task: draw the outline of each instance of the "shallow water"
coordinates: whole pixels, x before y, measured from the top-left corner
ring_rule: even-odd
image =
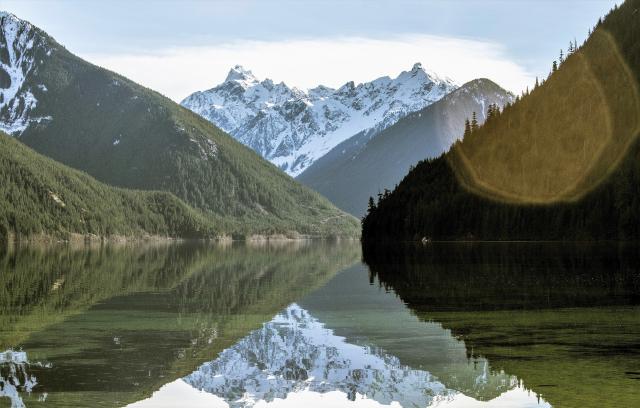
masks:
[[[64,247],[12,249],[0,255],[0,406],[261,407],[609,407],[640,406],[640,254],[633,245],[461,244],[368,248],[363,252],[357,243],[296,243],[255,247],[243,245],[222,246],[189,244],[78,249]]]

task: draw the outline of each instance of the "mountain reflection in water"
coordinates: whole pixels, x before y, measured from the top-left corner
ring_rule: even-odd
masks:
[[[134,407],[163,406],[171,390],[181,390],[183,399],[188,398],[188,405],[196,407],[199,400],[206,406],[229,406],[235,408],[262,406],[342,406],[346,405],[363,406],[430,407],[472,406],[487,407],[513,406],[522,407],[550,407],[524,388],[515,377],[500,373],[489,373],[488,361],[475,361],[472,381],[479,387],[487,386],[490,376],[498,378],[498,397],[486,402],[478,401],[446,386],[427,371],[412,368],[401,363],[399,359],[375,347],[350,344],[327,328],[307,311],[296,304],[292,304],[263,326],[220,354],[218,358],[202,365],[199,369],[175,383],[166,386],[150,399],[130,406]],[[203,398],[203,392],[216,396],[210,399]],[[184,383],[194,388],[189,390]]]

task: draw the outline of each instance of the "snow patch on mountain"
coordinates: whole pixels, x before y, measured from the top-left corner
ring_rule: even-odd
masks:
[[[35,28],[27,22],[19,19],[10,13],[0,12],[0,130],[13,135],[19,135],[33,122],[39,123],[45,120],[51,120],[51,117],[32,117],[32,113],[36,106],[37,100],[26,82],[29,75],[36,67],[34,50],[41,45],[42,39],[37,33]],[[41,84],[37,86],[42,93],[47,91],[46,86]],[[47,56],[51,55],[51,50],[46,50]]]
[[[214,88],[192,94],[180,103],[184,106],[207,119],[293,176],[298,175],[311,164],[341,142],[364,130],[379,131],[393,124],[406,115],[430,105],[457,88],[453,81],[439,76],[424,69],[421,64],[416,63],[411,70],[402,72],[395,80],[385,76],[369,82],[356,85],[352,80],[338,89],[322,86],[304,91],[294,87],[290,88],[283,82],[276,84],[269,79],[259,80],[248,70],[239,65],[232,68],[224,82]]]

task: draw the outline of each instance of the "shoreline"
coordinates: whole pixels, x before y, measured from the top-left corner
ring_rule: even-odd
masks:
[[[432,244],[440,244],[444,243],[449,244],[462,244],[485,243],[547,243],[551,244],[574,243],[594,244],[597,243],[637,243],[637,240],[613,240],[609,239],[593,240],[494,240],[482,240],[478,239],[474,240],[433,240],[433,239],[428,242],[423,242],[420,240],[361,240],[362,245],[388,245],[411,244],[418,244],[424,246],[428,246]]]
[[[47,234],[35,234],[27,236],[20,236],[10,233],[5,236],[0,236],[0,245],[63,245],[67,244],[76,245],[90,245],[131,244],[196,242],[206,243],[208,242],[225,244],[229,243],[240,242],[257,244],[273,242],[283,243],[288,242],[321,241],[359,241],[359,237],[335,235],[317,236],[305,234],[254,234],[240,237],[227,235],[205,238],[189,238],[152,235],[130,236],[119,235],[101,236],[94,234],[87,234],[71,233],[66,237]]]

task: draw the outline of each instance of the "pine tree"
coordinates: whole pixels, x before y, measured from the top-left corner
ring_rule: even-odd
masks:
[[[557,61],[554,60],[552,64],[552,73],[556,72],[558,67]]]
[[[560,49],[559,61],[561,65],[564,61],[564,56],[563,51],[564,50]]]
[[[376,209],[376,205],[373,197],[371,195],[369,198],[368,204],[368,208],[367,210],[368,214],[371,214]]]
[[[537,75],[535,81],[535,85],[534,89],[539,87],[539,81]]]
[[[471,128],[471,132],[477,131],[478,127],[477,115],[475,111],[472,113]]]
[[[471,125],[469,120],[468,117],[465,121],[464,132],[463,139],[466,139],[471,133]]]

